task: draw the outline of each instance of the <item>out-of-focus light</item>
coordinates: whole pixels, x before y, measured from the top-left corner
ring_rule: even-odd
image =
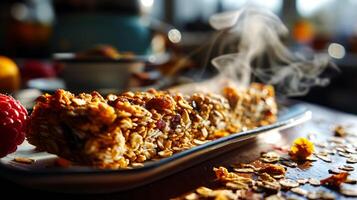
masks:
[[[29,13],[29,11],[25,4],[21,3],[16,3],[11,7],[11,11],[10,11],[12,16],[16,19],[20,21],[25,20],[27,17]]]
[[[181,40],[181,32],[179,30],[175,29],[171,29],[168,33],[168,37],[171,42],[175,43],[179,43]]]
[[[346,54],[344,46],[340,45],[342,44],[335,43],[331,43],[328,47],[328,54],[333,58],[338,59],[342,59],[345,55]]]
[[[147,7],[148,8],[153,6],[154,0],[140,0],[140,2],[143,7]]]
[[[331,2],[333,0],[298,0],[297,3],[297,9],[300,15],[307,17],[312,15],[322,7]]]
[[[258,136],[259,140],[261,140],[268,144],[276,144],[283,139],[281,135],[278,131],[274,130],[272,131],[270,131],[265,133]]]
[[[223,3],[224,7],[231,10],[232,9],[236,9],[241,7],[245,5],[255,5],[266,8],[276,13],[277,13],[281,10],[283,2],[283,0],[267,0],[261,1],[263,0],[224,0]]]

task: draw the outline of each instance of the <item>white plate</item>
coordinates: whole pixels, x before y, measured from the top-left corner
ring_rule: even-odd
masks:
[[[38,188],[61,192],[82,193],[99,193],[119,191],[132,188],[149,183],[194,165],[198,163],[233,149],[237,147],[242,141],[256,136],[261,133],[273,130],[281,130],[301,123],[311,118],[311,112],[301,105],[295,105],[286,108],[280,111],[278,122],[267,126],[260,127],[256,129],[234,134],[215,140],[176,154],[170,157],[159,160],[146,162],[143,167],[130,169],[112,170],[104,170],[87,167],[78,167],[60,168],[50,167],[57,156],[43,152],[38,152],[34,151],[34,147],[26,142],[21,145],[16,152],[0,160],[0,174],[9,179],[20,184],[33,188]],[[16,157],[28,157],[37,161],[33,164],[22,164],[12,161]]]

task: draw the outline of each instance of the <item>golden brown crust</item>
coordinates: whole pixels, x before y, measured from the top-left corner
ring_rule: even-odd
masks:
[[[232,88],[225,88],[222,95],[197,93],[190,96],[185,96],[181,94],[171,94],[167,92],[152,90],[145,92],[128,92],[118,95],[110,95],[105,98],[95,92],[88,94],[80,94],[76,96],[63,90],[58,90],[54,95],[44,95],[39,98],[31,116],[30,129],[28,135],[29,142],[41,149],[78,163],[103,168],[122,168],[141,163],[147,160],[163,158],[223,136],[275,122],[277,110],[272,87],[253,83],[247,90],[237,91]]]

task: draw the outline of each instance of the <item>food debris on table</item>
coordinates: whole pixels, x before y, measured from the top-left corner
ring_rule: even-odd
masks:
[[[327,138],[327,141],[315,141],[319,138],[314,136],[313,142],[306,138],[297,138],[293,143],[289,152],[275,151],[270,151],[262,152],[259,159],[249,163],[235,163],[228,167],[219,166],[213,169],[216,176],[215,183],[218,185],[211,188],[201,186],[187,195],[175,198],[191,200],[198,199],[214,199],[218,200],[241,199],[266,199],[270,200],[293,199],[335,199],[339,197],[337,194],[345,196],[346,198],[357,197],[357,182],[356,178],[351,176],[355,169],[354,165],[357,161],[357,146],[355,141],[347,139],[348,133],[344,134],[340,133],[337,138],[336,132],[341,132],[343,127],[339,127],[334,130],[334,136]],[[313,167],[316,162],[323,165],[331,165],[335,166],[324,173],[328,176],[322,177],[317,172],[315,177],[307,177],[303,175],[303,171]],[[341,159],[345,160],[346,164],[340,162],[333,162]],[[314,142],[318,144],[315,151]],[[346,158],[346,154],[351,155]]]
[[[326,185],[334,187],[339,187],[342,183],[346,182],[347,178],[349,174],[350,173],[345,172],[341,172],[341,173],[334,175],[331,176],[327,178],[320,181],[320,182],[322,185]]]
[[[306,138],[297,138],[293,143],[293,144],[290,149],[289,154],[293,160],[304,160],[310,156],[311,156],[314,151],[314,144]]]
[[[345,128],[343,126],[339,125],[338,125],[334,128],[334,132],[335,136],[339,137],[343,137],[346,136],[347,133],[346,132]]]

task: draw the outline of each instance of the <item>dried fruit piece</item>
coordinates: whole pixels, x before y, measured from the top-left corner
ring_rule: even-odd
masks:
[[[349,174],[347,172],[343,172],[335,175],[333,175],[327,178],[320,181],[320,182],[322,185],[326,185],[334,187],[338,187],[347,180],[347,178]]]
[[[297,160],[304,160],[311,155],[314,151],[314,147],[313,143],[306,138],[297,138],[293,143],[289,152],[289,156],[290,155],[292,159]]]
[[[254,173],[254,169],[250,168],[235,168],[233,169],[235,172],[242,173]]]
[[[279,165],[271,164],[270,164],[263,166],[259,171],[259,173],[268,173],[270,175],[284,175],[286,172],[285,168],[283,166]]]
[[[228,171],[225,167],[220,167],[218,168],[214,168],[214,171],[219,181],[228,182],[236,182],[243,183],[249,185],[247,184],[252,184],[253,180],[252,179],[241,176],[235,173],[229,172]]]

